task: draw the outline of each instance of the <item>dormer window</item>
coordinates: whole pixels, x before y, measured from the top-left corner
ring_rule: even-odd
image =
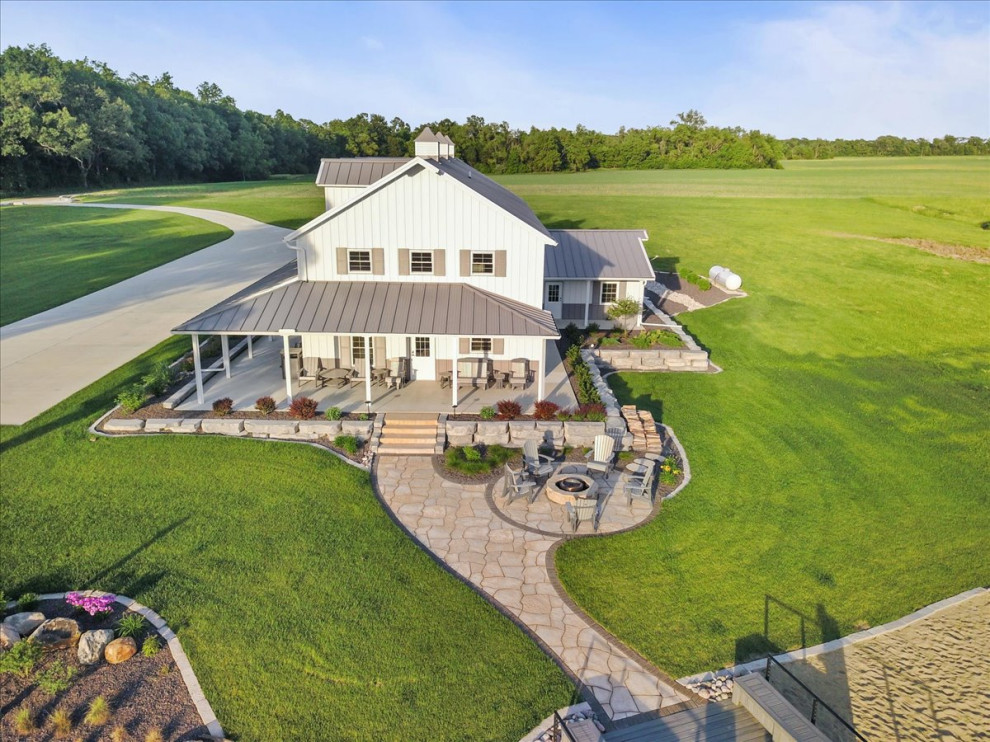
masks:
[[[410,251],[410,272],[413,274],[433,274],[433,256],[432,252],[426,251]]]
[[[472,252],[471,259],[471,275],[494,275],[495,271],[494,260],[494,253],[490,252]]]
[[[372,273],[372,259],[370,250],[348,250],[348,273]]]

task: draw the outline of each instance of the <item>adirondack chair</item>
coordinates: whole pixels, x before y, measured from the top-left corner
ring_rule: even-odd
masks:
[[[576,532],[581,522],[586,521],[591,521],[594,531],[598,531],[599,521],[599,504],[597,500],[592,498],[577,498],[574,503],[566,503],[565,508],[573,531]]]
[[[511,368],[509,378],[509,384],[511,389],[524,389],[530,382],[529,360],[525,359],[516,359],[511,362]]]
[[[526,440],[523,447],[524,470],[534,477],[548,477],[552,475],[555,469],[553,458],[539,453],[537,441],[533,440]]]
[[[622,481],[622,489],[627,498],[627,504],[631,505],[634,498],[647,500],[651,505],[654,503],[655,491],[653,486],[655,477],[655,468],[652,468],[643,476],[624,474]]]
[[[513,471],[506,463],[503,490],[503,496],[506,500],[506,504],[510,504],[517,499],[528,496],[530,504],[534,502],[539,492],[539,489],[536,482],[526,478],[523,471]]]
[[[615,439],[607,435],[599,435],[595,437],[593,450],[587,454],[588,462],[588,470],[592,475],[599,474],[605,479],[613,468],[615,443]]]

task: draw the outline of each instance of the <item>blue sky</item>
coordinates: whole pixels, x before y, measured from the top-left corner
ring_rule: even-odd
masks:
[[[990,3],[982,2],[563,3],[83,2],[0,2],[0,46],[48,43],[59,57],[100,59],[124,75],[171,73],[177,85],[190,90],[204,80],[216,82],[243,107],[271,114],[277,109],[319,122],[369,111],[402,118],[410,123],[476,114],[519,127],[584,125],[604,131],[668,122],[677,112],[696,107],[714,124],[756,128],[779,136],[874,137],[883,134],[928,138],[945,134],[990,136]]]

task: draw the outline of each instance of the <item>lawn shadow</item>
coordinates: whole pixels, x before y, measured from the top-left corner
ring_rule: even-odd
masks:
[[[667,273],[676,273],[680,260],[679,256],[654,256],[649,259],[655,271]]]
[[[552,218],[552,215],[544,213],[538,213],[537,216],[544,225],[549,229],[581,229],[586,220],[582,219],[576,219]]]

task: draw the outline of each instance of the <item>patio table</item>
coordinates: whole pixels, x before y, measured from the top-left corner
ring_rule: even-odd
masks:
[[[389,375],[389,368],[376,368],[371,371],[373,385],[380,385],[385,384]]]
[[[338,388],[342,388],[347,385],[349,379],[353,373],[352,369],[342,368],[337,368],[333,369],[325,369],[320,372],[321,377],[325,376],[325,380],[328,381],[333,380],[338,382]]]

